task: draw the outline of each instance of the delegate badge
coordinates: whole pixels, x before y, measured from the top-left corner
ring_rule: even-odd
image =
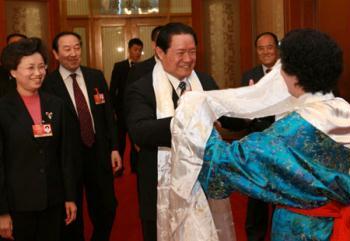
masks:
[[[53,136],[51,125],[52,124],[35,124],[37,125],[32,125],[33,133],[34,137],[37,138]]]
[[[96,105],[104,104],[105,102],[104,94],[103,93],[99,93],[98,89],[96,88],[95,87],[96,94],[94,96],[94,100]]]

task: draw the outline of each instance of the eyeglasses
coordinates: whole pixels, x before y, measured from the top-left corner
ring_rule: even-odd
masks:
[[[47,69],[48,66],[46,65],[38,65],[36,66],[32,65],[30,66],[21,68],[31,74],[33,74],[37,71],[36,70],[40,73],[45,73]]]

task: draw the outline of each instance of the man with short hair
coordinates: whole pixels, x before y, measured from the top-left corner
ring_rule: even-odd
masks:
[[[127,84],[127,80],[129,71],[136,63],[140,61],[142,53],[143,47],[143,42],[138,38],[134,38],[129,40],[128,45],[128,58],[122,61],[115,63],[113,68],[110,85],[110,94],[113,107],[117,115],[118,133],[119,150],[122,157],[124,156],[125,149],[126,143],[127,130],[125,120],[123,108],[123,102],[125,89]],[[134,164],[136,155],[131,155],[130,161],[132,171],[134,171]],[[120,169],[117,173],[118,176],[122,175],[124,168]],[[131,152],[135,152],[133,145]]]
[[[73,134],[74,138],[73,140],[75,152],[76,166],[77,191],[78,195],[77,202],[78,209],[77,220],[71,227],[67,226],[63,235],[63,240],[84,241],[84,235],[82,213],[83,187],[85,191],[89,215],[93,226],[93,232],[91,241],[108,241],[114,220],[116,207],[116,201],[114,193],[114,182],[113,173],[121,168],[121,159],[117,147],[117,130],[115,122],[115,118],[112,107],[110,103],[107,85],[102,72],[98,70],[81,66],[81,50],[82,42],[79,34],[72,32],[61,32],[53,39],[53,54],[60,64],[58,69],[48,75],[43,84],[43,89],[63,99],[69,110],[70,115],[67,117],[72,129],[76,130]]]
[[[130,69],[127,82],[128,84],[129,85],[153,70],[154,65],[155,65],[157,60],[156,53],[155,48],[156,50],[156,41],[159,33],[162,27],[163,26],[157,26],[152,30],[151,35],[151,45],[154,52],[154,55],[146,60],[136,64]]]
[[[197,40],[196,35],[191,27],[181,23],[170,23],[161,28],[157,40],[156,53],[159,59],[152,71],[138,79],[128,87],[125,96],[125,101],[128,107],[126,110],[126,121],[129,132],[136,145],[140,148],[137,169],[140,213],[144,241],[157,241],[157,186],[164,184],[164,180],[169,178],[166,167],[169,165],[171,153],[170,152],[171,142],[170,123],[174,115],[179,97],[187,91],[195,90],[199,91],[216,89],[218,88],[214,80],[208,75],[194,71],[196,60],[196,52]],[[159,228],[164,229],[172,221],[165,218],[166,215],[162,217],[162,221],[169,222],[166,224],[160,224]],[[167,240],[168,234],[162,233],[161,240]],[[162,199],[163,190],[160,190],[158,200]],[[158,231],[159,235],[162,231]]]
[[[278,38],[273,32],[263,32],[257,36],[255,42],[256,52],[258,59],[261,64],[258,65],[244,73],[241,82],[243,86],[255,84],[266,74],[273,68],[279,58],[278,43]],[[269,219],[269,205],[262,201],[249,197],[248,200],[246,220],[245,228],[248,241],[264,241],[268,229]],[[275,118],[273,115],[268,117],[255,119],[249,124],[248,131],[249,133],[262,131],[270,126],[274,122]]]

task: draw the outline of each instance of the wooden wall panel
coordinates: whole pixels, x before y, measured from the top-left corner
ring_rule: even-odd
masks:
[[[253,35],[253,31],[252,26],[253,28],[252,19],[252,6],[251,1],[241,0],[240,1],[240,57],[240,66],[241,73],[245,72],[253,66],[253,59],[254,47],[252,43]]]
[[[318,1],[318,13],[319,17],[318,22],[320,30],[329,33],[339,44],[342,47],[344,56],[344,69],[343,74],[338,85],[341,96],[346,98],[350,102],[350,34],[349,36],[350,30],[350,0],[334,0],[332,1]]]
[[[197,56],[196,69],[205,72],[207,72],[206,67],[205,69],[206,64],[204,51],[204,40],[203,42],[204,30],[205,32],[203,22],[204,11],[204,4],[202,0],[192,0],[192,26],[197,35],[198,40],[197,51]]]
[[[0,0],[0,52],[2,49],[6,44],[6,32],[5,25],[6,27],[6,22],[5,15],[6,17],[5,8],[5,2],[4,0]]]

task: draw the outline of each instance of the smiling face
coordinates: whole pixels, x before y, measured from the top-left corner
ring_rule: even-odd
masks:
[[[60,63],[63,67],[72,72],[73,72],[79,68],[81,63],[81,45],[80,41],[76,36],[72,35],[64,35],[58,39],[58,49],[56,53],[55,49],[53,52],[55,57]]]
[[[192,72],[195,66],[196,62],[196,45],[193,36],[189,34],[179,34],[177,35],[172,35],[170,45],[165,54],[165,52],[157,46],[156,51],[158,56],[161,61],[165,71],[172,75],[178,79],[181,80],[189,76]]]
[[[278,58],[278,51],[274,38],[270,35],[262,35],[258,40],[256,45],[256,49],[258,57],[261,63],[267,67],[272,67],[276,62]]]
[[[18,65],[16,70],[11,70],[10,72],[12,76],[16,79],[17,87],[18,92],[22,95],[32,95],[36,93],[40,87],[46,74],[46,65],[43,58],[41,54],[35,52],[33,55],[27,56],[22,57]]]

